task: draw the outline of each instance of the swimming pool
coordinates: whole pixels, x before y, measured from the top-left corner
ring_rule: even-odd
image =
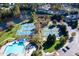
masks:
[[[25,47],[23,43],[21,42],[17,43],[15,43],[11,45],[9,45],[5,48],[4,53],[5,56],[8,56],[10,54],[15,54],[21,56],[23,56],[25,53]]]

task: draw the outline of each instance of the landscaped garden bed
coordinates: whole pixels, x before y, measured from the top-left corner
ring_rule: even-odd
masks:
[[[50,53],[54,51],[55,51],[55,46],[61,42],[58,40],[57,39],[54,45],[53,44],[50,48],[43,50],[46,52],[50,52]]]
[[[55,40],[51,42],[45,44],[48,44],[43,46],[44,48],[45,53],[46,52],[50,52],[50,53],[63,47],[65,44],[67,40],[66,37],[62,36],[57,40]]]

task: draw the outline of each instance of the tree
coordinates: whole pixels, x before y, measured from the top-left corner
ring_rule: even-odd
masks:
[[[20,11],[20,4],[16,4],[13,9],[14,16],[19,17],[21,12]]]
[[[71,25],[72,29],[73,29],[77,28],[78,24],[78,20],[74,20],[76,21],[72,21]]]
[[[67,25],[62,24],[60,28],[61,30],[62,35],[69,37],[68,36],[68,32],[66,26]]]
[[[42,56],[42,53],[40,51],[39,53],[36,51],[32,51],[34,52],[30,55],[33,56]]]
[[[32,11],[35,11],[38,6],[38,4],[37,3],[33,3],[32,5],[31,3],[31,7]]]
[[[21,10],[25,10],[29,8],[30,6],[26,3],[22,3],[21,5],[20,3],[20,8]]]
[[[62,20],[61,15],[52,15],[51,20],[51,21],[56,20],[58,22],[60,22],[61,18]]]
[[[59,48],[63,47],[67,40],[64,36],[61,36],[60,39],[60,43],[58,43],[55,47],[56,50],[61,49]]]
[[[65,18],[62,14],[61,19],[63,22]]]
[[[42,21],[43,25],[47,26],[50,21],[50,16],[49,15],[45,15],[45,19],[46,20]],[[40,20],[41,20],[41,19],[40,18]]]
[[[14,26],[14,22],[11,21],[7,22],[8,31],[9,30],[11,30]]]
[[[53,6],[52,4],[52,9],[55,10],[60,10],[62,6],[60,5],[62,4],[54,4]]]
[[[39,34],[35,34],[31,40],[31,42],[35,43],[37,46],[37,51],[39,54],[40,50],[42,53],[43,48],[42,46],[43,44],[43,40],[41,36]]]
[[[53,25],[56,26],[57,25],[57,21],[55,20],[53,20]]]
[[[3,3],[3,7],[7,7],[5,8],[9,7],[9,3],[5,3],[4,5]]]
[[[4,8],[0,10],[0,22],[6,22],[10,20],[12,19],[9,19],[13,17],[12,8]]]
[[[60,37],[60,42],[66,39],[65,38],[64,36],[63,36]]]
[[[49,48],[53,45],[55,44],[56,40],[56,36],[54,35],[50,35],[47,37],[47,41],[42,45],[44,46],[44,50]]]
[[[60,42],[62,45],[62,46],[66,43],[68,38],[62,35],[60,38]]]
[[[35,24],[38,20],[38,17],[35,12],[32,12],[32,18],[34,21]]]
[[[34,52],[30,55],[33,56],[37,56],[37,52],[36,51],[32,51]]]
[[[54,35],[49,35],[47,39],[47,42],[49,42],[49,44],[54,44],[56,40],[56,36]]]
[[[43,48],[42,44],[43,46],[43,41],[41,28],[40,22],[39,22],[37,17],[35,16],[38,16],[34,13],[32,14],[35,14],[31,16],[33,16],[33,18],[35,25],[36,28],[35,29],[36,32],[34,36],[32,37],[31,42],[35,43],[37,46],[37,52],[36,50],[37,54],[38,55],[42,55]]]

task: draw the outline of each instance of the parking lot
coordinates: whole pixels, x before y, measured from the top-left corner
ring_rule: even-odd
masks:
[[[79,52],[79,31],[76,30],[75,33],[76,31],[76,36],[74,38],[72,42],[67,42],[66,47],[67,45],[70,49],[69,50],[64,47],[59,50],[58,51],[59,55],[62,56],[77,56],[74,54]],[[65,53],[62,49],[65,49],[66,51]]]

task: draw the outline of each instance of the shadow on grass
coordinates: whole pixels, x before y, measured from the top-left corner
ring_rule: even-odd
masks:
[[[64,44],[64,41],[63,41],[55,46],[55,50],[57,50],[64,46],[65,42]]]
[[[51,45],[54,45],[56,41],[56,36],[54,35],[49,35],[46,42],[43,44],[44,50],[49,48],[53,46]]]
[[[51,45],[55,44],[51,42],[46,42],[43,44],[44,50],[49,48],[53,46]]]

